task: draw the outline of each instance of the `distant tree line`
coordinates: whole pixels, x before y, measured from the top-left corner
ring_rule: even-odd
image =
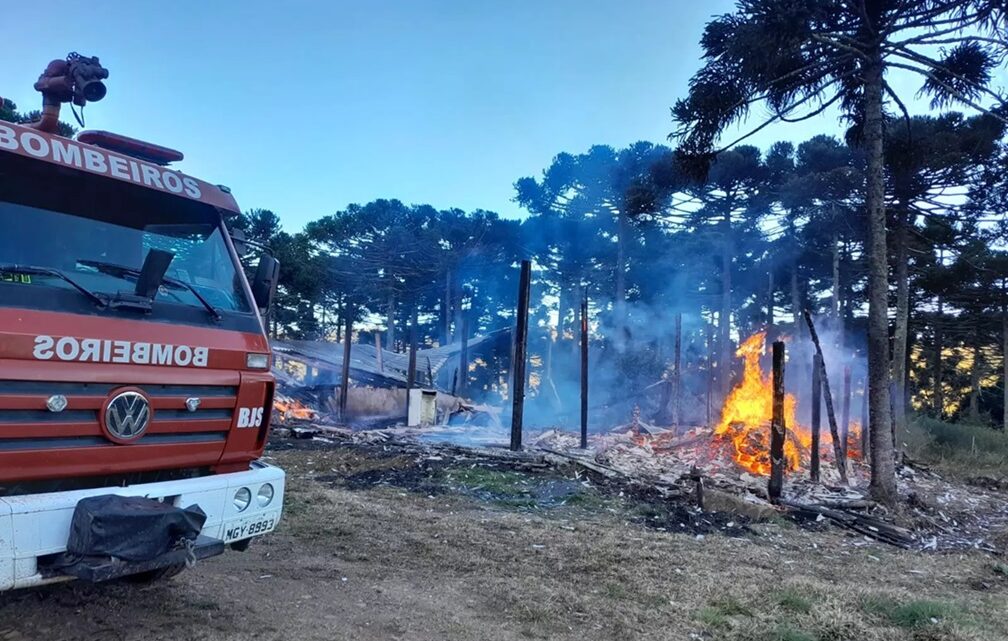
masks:
[[[666,376],[670,367],[673,313],[686,316],[684,339],[700,368],[710,367],[720,393],[730,385],[736,338],[769,327],[774,335],[803,335],[802,309],[810,309],[853,355],[864,356],[868,283],[864,153],[858,146],[824,133],[799,144],[777,143],[764,150],[742,144],[719,154],[702,182],[682,176],[672,148],[641,142],[621,150],[598,145],[581,154],[560,153],[541,175],[516,181],[516,201],[529,213],[523,220],[507,220],[485,210],[469,213],[385,200],[350,207],[312,222],[295,235],[284,232],[272,211],[252,210],[233,222],[255,240],[272,247],[284,267],[271,331],[282,337],[341,340],[345,315],[353,313],[359,327],[377,330],[386,348],[404,350],[414,317],[422,346],[458,341],[464,313],[471,336],[513,325],[519,259],[533,259],[532,372],[538,383],[574,368],[580,298],[588,296],[594,342],[609,355],[609,365],[624,383],[615,392],[644,387]],[[1007,199],[1008,154],[1002,141],[1005,125],[994,116],[947,114],[887,119],[886,188],[892,305],[907,305],[890,323],[891,345],[906,344],[895,364],[906,402],[916,409],[949,419],[1000,422],[1003,411],[1003,346],[1008,270],[1002,201]],[[501,346],[497,366],[476,388],[506,394],[507,344]],[[371,333],[355,339],[372,343]]]

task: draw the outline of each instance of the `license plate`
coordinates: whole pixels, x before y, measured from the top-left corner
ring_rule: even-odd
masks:
[[[278,516],[274,514],[255,517],[248,519],[233,522],[225,526],[224,541],[227,543],[267,533],[271,531],[275,528],[277,522]]]

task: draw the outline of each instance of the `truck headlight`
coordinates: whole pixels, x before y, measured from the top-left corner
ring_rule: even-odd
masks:
[[[269,483],[264,483],[259,489],[257,496],[257,500],[260,507],[266,507],[271,503],[274,497],[274,487]]]
[[[252,498],[250,489],[243,487],[236,491],[233,501],[237,511],[241,512],[248,508]]]

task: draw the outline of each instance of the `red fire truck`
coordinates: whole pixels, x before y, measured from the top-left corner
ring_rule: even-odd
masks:
[[[186,175],[167,166],[182,155],[169,149],[106,132],[82,132],[72,139],[56,135],[60,103],[101,100],[107,73],[96,59],[74,55],[51,63],[35,87],[43,93],[43,120],[25,126],[0,121],[0,591],[74,578],[96,581],[127,576],[153,579],[230,548],[245,549],[252,538],[274,530],[282,511],[285,473],[259,461],[267,439],[274,384],[262,314],[274,293],[278,264],[270,255],[263,255],[250,285],[224,219],[239,209],[229,190]]]

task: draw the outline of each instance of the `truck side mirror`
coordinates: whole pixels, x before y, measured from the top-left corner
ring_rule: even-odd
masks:
[[[229,230],[229,232],[236,252],[240,257],[249,254],[249,246],[247,242],[247,237],[244,231],[240,229]]]
[[[272,256],[265,254],[260,257],[251,287],[252,293],[257,305],[261,309],[269,309],[276,290],[279,277],[280,264],[278,260]]]

